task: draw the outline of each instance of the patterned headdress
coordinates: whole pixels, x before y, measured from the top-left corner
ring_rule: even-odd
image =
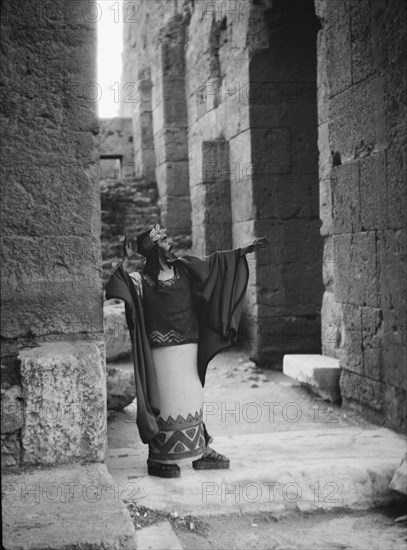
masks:
[[[161,228],[159,224],[156,224],[152,229],[144,232],[137,237],[137,252],[143,256],[147,256],[150,250],[156,246],[159,239],[166,235],[167,229]]]

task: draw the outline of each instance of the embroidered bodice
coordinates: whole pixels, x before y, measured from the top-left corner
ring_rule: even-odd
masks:
[[[199,339],[198,322],[194,305],[190,279],[185,269],[176,266],[174,270],[174,276],[166,280],[160,280],[158,288],[155,288],[154,282],[147,275],[138,273],[130,274],[142,299],[144,312],[144,316],[148,338],[152,347],[175,345],[190,343],[197,343]]]

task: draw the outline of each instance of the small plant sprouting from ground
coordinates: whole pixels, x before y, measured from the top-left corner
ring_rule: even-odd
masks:
[[[128,508],[136,529],[140,529],[146,527],[157,524],[163,521],[168,520],[172,525],[174,529],[186,531],[191,531],[202,536],[206,536],[208,531],[208,525],[192,515],[180,515],[176,512],[167,513],[145,507],[134,502],[131,502],[126,504]]]

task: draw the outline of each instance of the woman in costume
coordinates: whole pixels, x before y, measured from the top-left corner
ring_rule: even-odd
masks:
[[[147,259],[142,272],[127,273],[127,261],[135,253],[125,238],[123,261],[106,286],[106,299],[119,298],[125,301],[127,323],[132,337],[138,413],[137,422],[142,440],[149,445],[148,474],[162,477],[180,477],[180,468],[176,461],[191,457],[202,456],[192,463],[195,469],[229,468],[230,460],[209,447],[211,440],[203,421],[203,390],[207,365],[218,352],[230,346],[236,336],[249,275],[246,254],[266,245],[267,238],[256,239],[251,245],[236,250],[217,252],[203,260],[193,256],[174,257],[171,239],[158,224],[137,237],[137,252]]]

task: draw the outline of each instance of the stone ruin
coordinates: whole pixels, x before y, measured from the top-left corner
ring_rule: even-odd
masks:
[[[202,0],[139,0],[137,16],[124,24],[124,62],[120,119],[97,120],[96,73],[96,20],[89,0],[4,1],[2,5],[3,80],[2,117],[2,467],[105,461],[106,445],[106,379],[103,322],[103,281],[117,260],[124,230],[132,237],[142,228],[159,220],[177,239],[178,247],[200,255],[249,243],[256,236],[269,235],[270,246],[249,260],[251,274],[240,338],[257,364],[279,369],[285,353],[320,353],[340,360],[342,404],[356,408],[372,420],[400,431],[406,428],[406,159],[405,150],[406,98],[406,4],[401,0],[289,0],[207,2]]]

